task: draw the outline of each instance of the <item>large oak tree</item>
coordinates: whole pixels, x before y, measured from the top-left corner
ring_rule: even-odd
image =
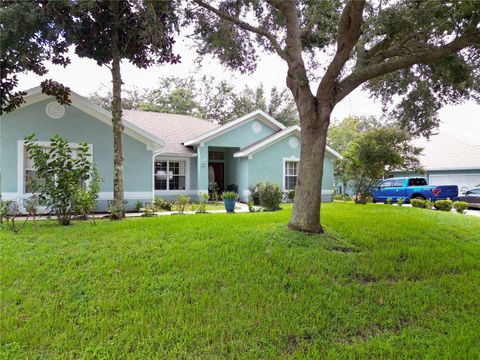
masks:
[[[323,231],[320,221],[320,200],[326,140],[332,112],[337,104],[358,87],[364,85],[387,105],[394,100],[396,118],[401,125],[412,133],[427,135],[438,123],[436,112],[444,102],[458,102],[479,94],[480,44],[480,8],[476,0],[451,1],[445,0],[400,0],[396,1],[334,0],[226,0],[216,1],[192,0],[189,19],[194,22],[194,35],[199,43],[199,55],[212,53],[230,68],[246,71],[254,70],[259,48],[279,56],[287,65],[286,84],[293,94],[300,117],[302,131],[301,158],[293,211],[289,225],[293,229],[318,233]],[[311,80],[320,81],[314,90],[311,85]]]

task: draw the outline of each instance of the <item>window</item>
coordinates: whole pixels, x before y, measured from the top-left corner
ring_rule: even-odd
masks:
[[[403,179],[394,179],[396,180],[392,180],[392,185],[390,186],[395,187],[403,187],[404,185],[405,180]]]
[[[186,190],[186,161],[161,160],[155,162],[155,190]]]
[[[221,151],[209,151],[209,160],[218,161],[223,161],[225,158],[225,152]]]
[[[35,186],[34,182],[37,180],[37,176],[36,171],[34,167],[34,162],[27,150],[26,146],[24,146],[23,151],[24,164],[23,169],[24,169],[23,178],[23,188],[25,194],[29,194],[35,191]],[[77,149],[78,145],[76,144],[68,144],[71,149],[72,158],[76,159],[78,153]],[[44,152],[48,152],[50,150],[50,146],[46,143],[39,142]],[[84,188],[88,185],[88,181],[81,183]],[[91,147],[89,153],[92,154],[92,150]]]
[[[286,161],[285,164],[285,190],[294,190],[296,185],[298,173],[298,161]]]
[[[410,178],[408,181],[408,186],[423,186],[428,184],[424,178]]]
[[[392,187],[392,180],[386,180],[382,183],[381,183],[380,187],[383,188]]]

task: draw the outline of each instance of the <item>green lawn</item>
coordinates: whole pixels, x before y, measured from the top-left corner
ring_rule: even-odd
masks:
[[[402,207],[337,203],[324,205],[322,215],[327,234],[319,236],[295,233],[287,229],[290,207],[275,213],[195,215],[129,219],[123,222],[98,221],[96,226],[78,222],[69,227],[59,227],[53,222],[41,222],[38,234],[31,226],[17,235],[1,232],[1,257],[0,358],[242,358],[425,358],[477,359],[480,353],[480,218]]]

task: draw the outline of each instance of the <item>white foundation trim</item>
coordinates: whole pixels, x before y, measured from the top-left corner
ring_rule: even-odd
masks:
[[[131,199],[152,199],[152,193],[151,191],[147,191],[145,192],[126,192],[124,193],[124,197],[126,200]],[[98,200],[113,200],[113,192],[100,192],[99,195]]]
[[[182,194],[189,195],[197,195],[199,191],[195,190],[155,190],[154,193],[157,196],[177,196]]]

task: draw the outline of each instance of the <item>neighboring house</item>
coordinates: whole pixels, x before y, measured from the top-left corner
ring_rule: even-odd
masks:
[[[222,126],[190,116],[128,110],[124,110],[124,168],[125,196],[128,208],[132,208],[136,201],[150,201],[156,195],[168,200],[173,200],[183,192],[194,200],[202,199],[203,194],[208,192],[209,183],[216,182],[221,192],[231,184],[237,185],[241,201],[249,199],[248,187],[256,182],[267,180],[280,184],[285,191],[295,189],[300,153],[300,130],[298,126],[286,127],[260,110],[251,113]],[[0,168],[2,176],[1,190],[3,199],[18,199],[29,195],[27,180],[33,173],[32,163],[26,153],[23,139],[30,134],[35,133],[40,143],[46,146],[53,135],[57,134],[71,142],[73,148],[80,142],[87,142],[103,181],[97,207],[99,211],[107,210],[108,200],[113,199],[113,137],[110,112],[94,104],[90,101],[72,92],[71,96],[72,106],[61,106],[52,97],[42,94],[38,87],[29,91],[24,105],[13,112],[2,116],[0,122]],[[322,195],[323,201],[331,201],[333,192],[333,160],[341,157],[338,153],[327,147],[324,168]]]
[[[430,185],[457,185],[461,193],[480,184],[480,145],[473,145],[466,142],[445,131],[443,131],[438,134],[433,136],[429,140],[422,138],[414,141],[413,145],[424,148],[423,152],[420,158],[421,165],[425,169],[426,173],[422,174],[411,172],[397,172],[393,174],[396,176],[425,176]]]

